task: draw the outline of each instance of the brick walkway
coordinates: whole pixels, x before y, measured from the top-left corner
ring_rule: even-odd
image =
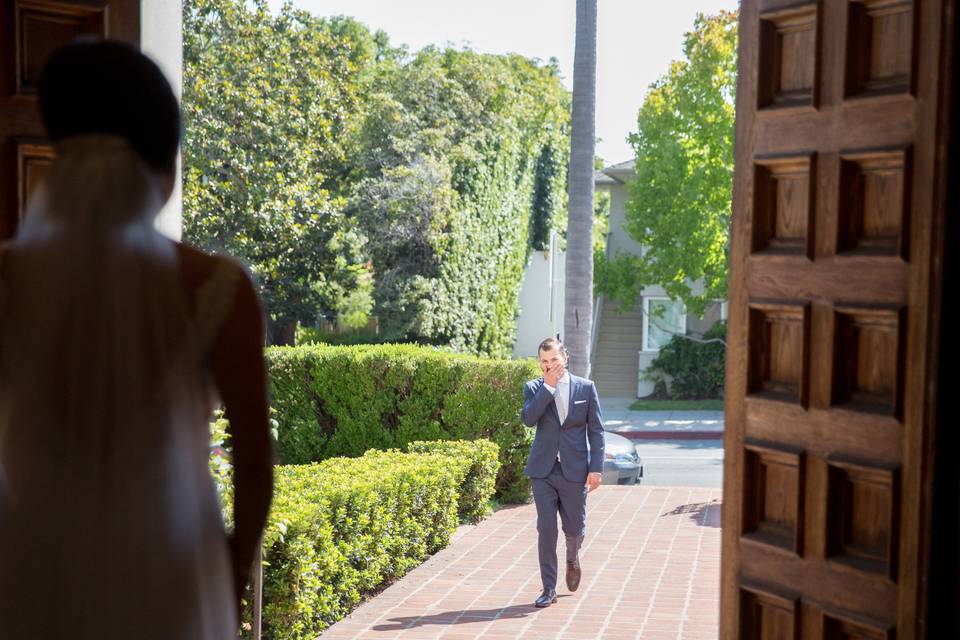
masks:
[[[563,584],[563,536],[558,550],[561,564],[557,604],[538,610],[531,605],[541,590],[536,551],[535,508],[531,505],[505,508],[475,527],[460,527],[451,545],[325,632],[321,639],[443,638],[447,640],[506,639],[665,639],[697,640],[717,638],[719,600],[720,490],[699,488],[603,486],[588,498],[587,536],[581,556],[584,573],[579,591],[570,595]]]

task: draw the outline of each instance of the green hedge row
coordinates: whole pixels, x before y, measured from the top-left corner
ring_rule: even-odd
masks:
[[[414,345],[368,345],[346,346],[313,345],[270,348],[265,352],[269,369],[271,406],[276,410],[278,451],[281,464],[306,464],[337,456],[357,456],[369,449],[401,448],[417,440],[473,440],[485,437],[498,445],[500,468],[496,482],[497,496],[503,502],[522,502],[529,498],[529,482],[522,473],[534,432],[519,420],[524,382],[540,374],[535,361],[481,359]]]
[[[418,566],[426,556],[446,546],[460,519],[473,519],[492,497],[498,447],[487,441],[447,443],[440,446],[422,442],[411,445],[421,453],[370,450],[360,458],[333,458],[317,464],[276,466],[274,499],[264,536],[263,632],[270,640],[311,640],[326,628],[346,615],[361,599]],[[246,624],[253,618],[249,601],[243,616]],[[229,512],[230,493],[221,495]],[[244,634],[249,636],[249,624],[244,625]]]
[[[409,444],[407,450],[413,453],[434,453],[451,458],[456,461],[467,461],[469,466],[459,489],[458,514],[462,520],[477,523],[489,512],[489,498],[495,494],[495,483],[500,464],[498,460],[499,447],[494,443],[487,440],[460,441],[416,441]]]

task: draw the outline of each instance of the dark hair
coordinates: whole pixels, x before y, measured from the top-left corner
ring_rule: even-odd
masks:
[[[562,354],[567,355],[567,351],[565,345],[559,339],[551,338],[547,338],[541,342],[538,348],[538,354],[543,351],[548,351],[555,348],[559,349]]]
[[[174,169],[180,138],[181,119],[177,100],[169,84],[158,66],[134,47],[117,41],[78,41],[57,50],[47,62],[39,80],[39,99],[42,116],[50,138],[55,142],[75,135],[96,133],[111,134],[125,138],[152,170],[168,173]]]

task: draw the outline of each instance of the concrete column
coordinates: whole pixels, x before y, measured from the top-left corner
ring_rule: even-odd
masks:
[[[153,59],[160,67],[173,87],[178,99],[182,94],[182,4],[177,0],[141,0],[141,50]],[[178,161],[176,185],[174,192],[166,206],[158,218],[158,227],[171,238],[180,240],[182,228],[182,199],[180,169]]]

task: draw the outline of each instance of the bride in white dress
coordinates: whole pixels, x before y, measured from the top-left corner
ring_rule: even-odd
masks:
[[[11,638],[76,639],[148,638],[222,640],[236,636],[238,603],[263,527],[270,500],[272,456],[266,409],[262,314],[251,281],[234,261],[208,256],[168,240],[155,230],[155,217],[172,192],[180,126],[177,100],[157,67],[133,48],[110,42],[74,44],[54,55],[41,80],[40,106],[58,155],[35,192],[15,241],[0,247],[0,635]],[[234,533],[226,535],[208,465],[210,412],[218,394],[231,420],[235,478]]]

